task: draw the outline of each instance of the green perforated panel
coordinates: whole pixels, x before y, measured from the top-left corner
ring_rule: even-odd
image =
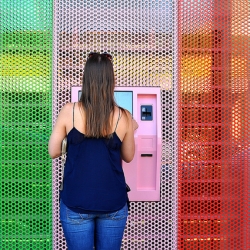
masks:
[[[0,158],[1,164],[0,179],[1,193],[0,200],[1,204],[0,209],[1,218],[0,231],[0,249],[52,249],[52,185],[51,162],[47,150],[48,139],[51,132],[51,124],[52,116],[51,112],[52,66],[52,15],[53,11],[52,0],[37,1],[33,0],[2,0],[0,4],[1,21],[0,32],[0,82],[1,141]]]

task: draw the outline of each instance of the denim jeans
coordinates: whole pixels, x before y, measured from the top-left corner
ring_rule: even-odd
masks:
[[[60,202],[60,218],[67,244],[68,250],[119,250],[121,247],[122,239],[126,223],[128,212],[127,203],[121,210],[108,214],[81,214],[74,212],[67,207],[61,200]]]

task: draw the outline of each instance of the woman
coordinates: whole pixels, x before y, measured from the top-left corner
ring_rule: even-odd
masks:
[[[115,81],[111,55],[105,53],[101,54],[97,53],[90,53],[84,69],[82,88],[82,95],[79,103],[68,103],[62,108],[51,135],[49,142],[49,153],[52,158],[60,157],[61,153],[61,143],[65,136],[67,136],[67,158],[65,166],[63,190],[60,193],[60,218],[68,247],[69,250],[89,250],[94,248],[97,250],[116,250],[120,249],[124,230],[128,214],[126,185],[124,175],[121,164],[121,159],[128,163],[133,159],[135,150],[134,137],[134,130],[137,129],[138,125],[129,112],[117,106],[114,100],[114,93]]]

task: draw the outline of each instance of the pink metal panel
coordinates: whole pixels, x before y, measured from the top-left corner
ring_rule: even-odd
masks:
[[[132,87],[147,87],[160,86],[161,92],[161,99],[159,104],[162,115],[161,123],[158,128],[161,133],[161,145],[157,145],[161,152],[160,170],[160,179],[158,184],[161,188],[161,201],[140,202],[131,202],[131,210],[124,236],[122,249],[176,249],[177,207],[177,135],[178,128],[176,122],[177,118],[177,57],[177,1],[118,1],[97,1],[91,0],[73,1],[54,0],[54,47],[53,82],[53,116],[55,120],[62,106],[71,100],[71,87],[81,85],[81,80],[84,64],[88,53],[92,51],[102,52],[106,51],[112,54],[117,86]],[[66,246],[60,224],[58,210],[58,187],[61,176],[60,163],[60,158],[54,161],[53,168],[53,215],[54,249],[66,249]]]
[[[160,179],[161,157],[161,115],[160,88],[154,87],[116,87],[116,90],[126,91],[133,90],[133,117],[137,120],[139,127],[135,133],[136,153],[136,157],[130,164],[124,164],[124,170],[127,183],[131,186],[132,191],[128,194],[131,201],[160,201]],[[153,109],[153,121],[145,121],[141,119],[141,105],[152,105]]]

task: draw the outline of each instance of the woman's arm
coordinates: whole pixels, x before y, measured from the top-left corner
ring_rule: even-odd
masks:
[[[122,160],[123,160],[128,163],[128,162],[132,161],[134,156],[135,150],[134,132],[138,127],[138,125],[136,121],[132,118],[130,113],[128,111],[125,116],[127,119],[128,126],[126,127],[128,128],[124,138],[122,142],[121,150],[121,154]]]
[[[67,136],[66,129],[67,120],[69,119],[70,109],[72,113],[72,111],[71,104],[66,104],[62,109],[59,114],[54,127],[51,134],[49,142],[48,147],[49,154],[52,159],[59,157],[61,154],[61,147],[63,139]]]

